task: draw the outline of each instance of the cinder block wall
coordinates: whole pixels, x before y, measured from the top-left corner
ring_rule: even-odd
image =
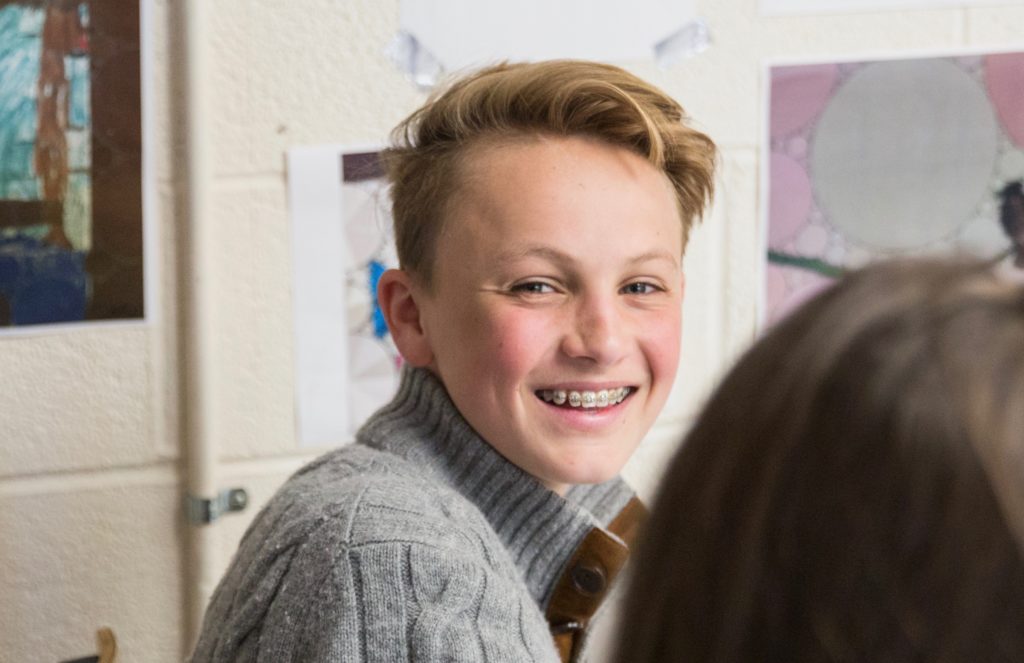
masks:
[[[180,84],[173,72],[181,47],[177,0],[152,0],[151,42],[156,56],[153,75],[154,155],[160,249],[158,319],[152,325],[0,339],[0,501],[0,661],[55,661],[91,653],[95,627],[108,624],[116,631],[124,662],[182,660],[189,645],[185,624],[185,530],[181,509],[181,427],[180,302],[182,219]],[[207,283],[217,304],[215,371],[222,486],[246,486],[254,500],[248,511],[215,524],[218,564],[225,567],[248,520],[285,477],[318,450],[298,450],[294,435],[289,241],[284,154],[289,146],[322,142],[376,142],[422,99],[383,56],[397,26],[397,0],[219,0],[210,3],[214,193],[213,216],[220,259],[216,276]],[[1011,47],[1024,26],[1024,8],[1016,6],[784,18],[759,17],[756,0],[698,0],[700,12],[710,24],[715,44],[710,50],[665,72],[645,63],[629,68],[673,93],[724,149],[720,191],[714,210],[694,238],[687,260],[688,283],[683,367],[669,407],[627,471],[644,495],[651,493],[664,459],[672,452],[700,400],[728,361],[752,339],[755,321],[759,144],[762,129],[761,64],[764,58],[805,58],[908,53],[984,46]]]

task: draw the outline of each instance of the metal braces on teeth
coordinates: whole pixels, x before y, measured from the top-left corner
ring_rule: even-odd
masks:
[[[621,403],[631,391],[631,387],[621,387],[609,390],[589,391],[541,390],[540,394],[543,400],[560,406],[568,402],[570,407],[588,409],[605,407]]]

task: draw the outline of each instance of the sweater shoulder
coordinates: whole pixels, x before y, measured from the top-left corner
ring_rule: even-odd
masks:
[[[387,452],[356,444],[328,453],[301,469],[284,484],[261,512],[245,536],[241,548],[256,547],[280,550],[315,539],[318,546],[354,548],[390,543],[405,543],[462,553],[473,551],[490,563],[501,545],[495,533],[479,509],[454,489],[434,479],[410,462]]]
[[[284,484],[253,523],[210,605],[194,661],[232,661],[251,649],[260,651],[260,660],[370,660],[367,652],[376,652],[393,661],[413,652],[417,660],[449,660],[453,645],[465,654],[452,660],[513,662],[552,660],[546,622],[524,586],[511,558],[480,511],[456,491],[409,462],[380,450],[355,445],[329,453],[299,471]]]

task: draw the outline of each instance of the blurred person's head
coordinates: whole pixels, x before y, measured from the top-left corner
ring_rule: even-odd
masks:
[[[712,195],[715,148],[709,137],[687,125],[681,106],[658,89],[617,67],[578,60],[496,65],[460,79],[439,92],[395,129],[393,146],[383,154],[390,180],[399,268],[380,277],[379,298],[395,342],[407,363],[435,372],[465,420],[502,455],[559,493],[572,484],[605,482],[619,472],[663,408],[678,366],[683,288],[682,258],[690,228]]]
[[[1024,287],[1002,281],[981,266],[924,260],[880,265],[849,275],[775,327],[742,358],[713,395],[665,475],[634,569],[618,660],[631,662],[987,661],[1024,661]]]

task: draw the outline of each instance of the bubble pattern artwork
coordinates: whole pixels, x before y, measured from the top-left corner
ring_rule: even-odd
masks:
[[[770,67],[767,156],[767,256],[764,319],[770,324],[825,287],[842,272],[887,257],[967,252],[997,262],[1010,261],[1019,247],[1000,219],[1005,187],[1024,178],[1024,53],[991,54]]]

